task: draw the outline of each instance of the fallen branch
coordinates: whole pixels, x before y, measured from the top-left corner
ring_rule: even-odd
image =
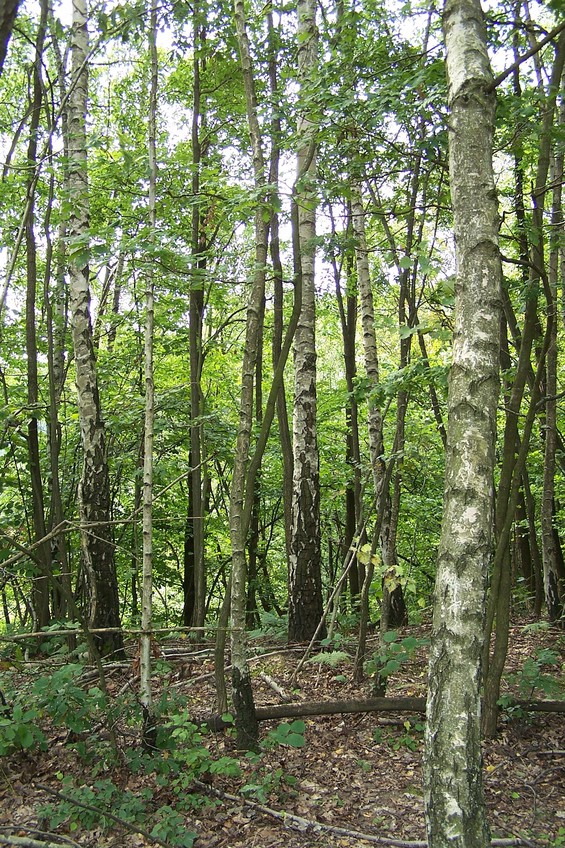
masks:
[[[283,701],[288,702],[292,701],[292,696],[288,695],[282,687],[270,676],[264,672],[260,671],[258,677],[269,686],[281,697]]]
[[[10,834],[0,833],[0,844],[4,845],[15,846],[18,848],[61,848],[62,845],[76,846],[76,848],[81,847],[74,841],[65,837],[54,836],[60,841],[55,842],[36,839],[30,836],[15,836]],[[54,835],[51,834],[44,834],[50,837]]]
[[[302,833],[309,831],[314,832],[325,832],[374,844],[389,846],[393,848],[428,848],[428,843],[424,841],[409,841],[379,836],[328,824],[305,818],[283,811],[276,810],[260,803],[252,801],[241,796],[236,796],[195,780],[195,785],[201,790],[228,801],[246,805],[283,823],[285,827],[291,827]],[[529,844],[518,838],[516,839],[493,839],[490,844],[495,848],[510,848]]]
[[[396,712],[425,713],[426,707],[426,699],[422,697],[380,697],[360,700],[313,702],[290,703],[256,708],[255,713],[258,721],[296,717],[377,712]],[[518,700],[511,703],[508,707],[519,708],[527,712],[533,711],[557,713],[565,713],[565,701],[544,701]],[[215,715],[198,721],[211,730],[219,731],[231,725],[231,721],[223,719],[221,715]]]
[[[257,707],[255,711],[258,722],[273,719],[296,717],[330,715],[342,713],[361,713],[382,711],[389,712],[425,712],[426,704],[425,698],[391,698],[387,697],[362,700],[294,703],[274,705],[267,707]],[[202,721],[209,729],[217,731],[231,725],[227,722],[219,715],[215,715]]]

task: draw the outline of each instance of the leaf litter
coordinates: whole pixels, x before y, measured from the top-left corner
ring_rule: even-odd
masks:
[[[202,737],[213,758],[239,757],[241,774],[208,774],[185,789],[204,801],[193,811],[180,813],[187,833],[196,833],[195,848],[301,848],[318,845],[327,848],[350,848],[364,844],[362,834],[374,844],[423,844],[425,837],[422,784],[423,717],[419,715],[369,713],[304,718],[304,748],[278,744],[267,745],[259,761],[251,762],[237,751],[230,731]],[[497,738],[484,743],[484,772],[486,801],[493,838],[521,840],[523,845],[550,846],[565,844],[565,724],[562,714],[530,713],[519,715],[502,713]],[[60,791],[62,773],[77,787],[93,786],[92,762],[85,762],[58,726],[46,729],[46,751],[20,752],[0,759],[0,833],[23,834],[46,831],[48,823],[39,813],[52,800],[40,786]],[[335,664],[305,664],[294,697],[304,701],[360,699],[369,696],[370,682],[352,683],[352,658],[342,658]],[[189,676],[183,672],[180,653],[168,661],[168,671],[154,679],[177,689],[198,722],[213,713],[215,701],[212,663],[205,652],[191,662]],[[520,696],[520,672],[537,651],[549,649],[558,656],[557,673],[565,660],[563,638],[558,632],[517,625],[511,631],[506,693]],[[257,707],[282,702],[272,685],[290,693],[297,652],[264,644],[266,656],[251,663]],[[157,844],[151,834],[127,830],[111,821],[103,827],[77,825],[72,831],[66,819],[50,832],[90,848],[137,848]],[[176,797],[167,785],[155,785],[155,775],[130,771],[125,765],[102,767],[99,777],[107,778],[136,796],[151,787],[154,800],[174,813]],[[419,650],[388,679],[388,696],[425,696],[426,650]],[[115,727],[121,748],[140,745],[134,727]],[[132,667],[123,666],[112,677],[112,690],[119,694],[132,676]],[[260,724],[261,739],[265,741],[280,724],[279,720]],[[402,634],[426,635],[426,629],[409,627]]]

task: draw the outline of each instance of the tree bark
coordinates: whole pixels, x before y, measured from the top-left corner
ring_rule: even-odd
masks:
[[[426,820],[430,848],[484,848],[491,843],[484,802],[482,775],[480,703],[481,665],[487,574],[491,555],[493,516],[493,476],[495,460],[499,349],[501,264],[498,243],[498,217],[492,163],[495,104],[483,15],[479,0],[447,0],[444,9],[444,22],[450,114],[449,159],[457,260],[455,332],[448,398],[448,436],[443,518],[439,552],[430,661],[424,772]]]
[[[549,264],[547,302],[547,308],[552,317],[551,338],[547,354],[546,371],[545,438],[543,489],[541,512],[544,591],[548,617],[551,622],[561,621],[565,627],[563,594],[565,587],[560,587],[560,566],[563,561],[559,538],[555,524],[555,478],[557,445],[558,347],[558,294],[560,239],[563,233],[562,192],[563,170],[563,152],[556,152],[554,156],[551,182],[553,189],[549,253]],[[563,99],[560,110],[560,125],[565,127],[565,107]]]
[[[206,242],[203,223],[200,179],[203,159],[201,137],[201,126],[203,122],[203,97],[201,81],[201,71],[204,60],[202,53],[205,49],[206,33],[201,4],[196,2],[193,8],[193,97],[192,120],[192,193],[194,200],[192,208],[192,245],[193,265],[189,301],[190,396],[191,408],[190,443],[190,458],[191,470],[189,482],[190,491],[185,554],[186,578],[184,589],[185,599],[184,624],[202,628],[205,618],[206,580],[204,552],[204,531],[202,469],[201,377],[203,360],[202,349],[202,334],[204,303],[204,278],[206,267]]]
[[[9,42],[17,15],[18,10],[21,0],[3,0],[0,4],[0,74],[2,73],[4,62],[6,58]]]
[[[43,481],[41,468],[38,426],[39,409],[38,359],[36,319],[37,269],[37,249],[34,229],[35,219],[35,172],[37,168],[37,141],[43,96],[43,85],[41,77],[48,8],[46,0],[42,0],[36,42],[33,77],[30,130],[27,156],[30,172],[27,184],[28,199],[25,227],[27,284],[26,299],[26,354],[27,376],[27,401],[30,412],[28,423],[27,440],[31,486],[34,534],[36,542],[46,536]],[[37,555],[44,565],[44,569],[33,577],[32,600],[35,618],[34,627],[41,629],[49,624],[50,617],[49,602],[49,582],[47,574],[50,563],[50,545],[44,541],[39,547]]]
[[[308,101],[312,96],[311,86],[316,72],[318,39],[315,0],[297,0],[298,75],[301,94],[297,124],[298,143],[297,172],[302,177],[297,182],[295,198],[298,209],[298,226],[299,256],[294,259],[299,263],[302,282],[302,307],[294,345],[294,367],[295,391],[293,421],[293,491],[291,517],[291,546],[289,564],[289,626],[288,637],[290,642],[309,640],[317,629],[323,614],[321,567],[320,491],[317,433],[316,353],[315,336],[315,264],[316,200],[313,185],[316,170],[315,149],[316,128]]]
[[[256,749],[258,745],[258,727],[255,715],[245,636],[246,618],[246,580],[247,576],[246,539],[253,496],[254,482],[247,473],[253,418],[254,381],[257,362],[262,308],[265,292],[265,279],[268,227],[265,169],[252,64],[246,25],[243,0],[235,0],[234,11],[245,93],[248,123],[252,149],[255,186],[258,192],[257,205],[255,213],[255,268],[247,310],[246,333],[241,379],[239,421],[230,496],[230,534],[232,553],[231,608],[232,694],[235,712],[238,745],[243,749]]]
[[[143,470],[143,547],[140,673],[140,700],[143,712],[143,746],[148,750],[154,749],[156,742],[156,727],[152,704],[151,671],[153,565],[153,475],[155,403],[154,368],[154,272],[153,257],[151,254],[146,274],[144,361],[145,383],[145,404]],[[156,38],[157,32],[157,11],[156,0],[149,0],[149,30],[148,34],[150,62],[148,133],[148,161],[149,179],[148,202],[148,240],[151,248],[155,249],[157,216],[156,210],[157,166],[156,141],[157,127],[158,61]]]
[[[69,216],[69,267],[71,326],[75,359],[77,397],[83,455],[83,468],[79,491],[79,500],[83,565],[89,582],[90,598],[90,626],[94,628],[114,628],[120,626],[118,589],[114,558],[114,551],[109,522],[110,514],[110,487],[104,428],[102,417],[91,325],[88,250],[84,247],[89,224],[88,172],[85,122],[87,113],[88,83],[87,58],[88,54],[87,9],[85,0],[74,0],[72,32],[72,91],[68,103],[68,190],[70,211]],[[123,643],[121,633],[98,635],[96,640],[101,654],[123,654]]]

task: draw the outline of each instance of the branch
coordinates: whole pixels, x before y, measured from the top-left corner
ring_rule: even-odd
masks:
[[[548,35],[498,75],[494,79],[489,85],[485,91],[492,92],[525,61],[540,51],[545,45],[551,41],[565,29],[565,22],[562,22],[549,32]]]
[[[198,781],[194,781],[195,785],[201,790],[231,802],[242,803],[283,823],[285,827],[292,827],[303,833],[307,831],[314,832],[326,832],[365,842],[397,848],[427,848],[428,843],[424,841],[409,841],[384,837],[322,823],[291,814],[285,811],[280,811],[239,796],[235,796]],[[497,848],[509,848],[513,846],[527,845],[531,843],[519,839],[493,839],[491,844]]]
[[[13,835],[4,831],[12,830],[14,828],[2,828],[0,834],[0,844],[15,846],[18,848],[61,848],[62,845],[69,845],[75,848],[80,848],[79,844],[68,837],[62,835],[46,833],[36,829],[29,829],[29,836],[22,837]],[[47,841],[33,837],[43,836],[50,837]],[[18,825],[18,831],[27,831],[27,828]],[[52,837],[57,842],[49,841]]]

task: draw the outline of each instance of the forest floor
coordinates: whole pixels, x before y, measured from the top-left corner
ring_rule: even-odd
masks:
[[[268,743],[280,721],[260,723],[261,739],[268,744],[259,759],[238,755],[231,731],[203,735],[202,744],[216,766],[194,781],[188,758],[185,769],[164,776],[135,764],[135,751],[139,751],[139,729],[118,718],[115,727],[118,746],[129,753],[117,767],[103,756],[104,732],[70,734],[64,727],[52,725],[46,736],[46,750],[21,752],[0,759],[0,839],[16,836],[32,844],[66,844],[104,848],[138,848],[155,844],[180,845],[184,831],[188,847],[195,833],[194,848],[304,848],[308,846],[352,848],[372,843],[397,846],[422,844],[425,839],[422,791],[423,716],[404,713],[366,713],[305,718],[304,747]],[[512,716],[502,713],[497,738],[484,743],[484,772],[486,799],[493,838],[516,839],[526,846],[565,846],[565,719],[563,714],[533,713]],[[547,686],[550,674],[564,677],[565,637],[557,631],[524,626],[525,622],[512,627],[504,691],[519,696],[545,697],[542,691],[524,692],[524,685]],[[212,714],[215,709],[212,653],[203,646],[198,652],[179,639],[164,644],[166,663],[159,676],[196,721]],[[335,667],[325,662],[305,664],[292,691],[294,701],[351,700],[370,697],[369,683],[351,683],[352,662],[334,655]],[[301,652],[263,638],[260,648],[266,655],[254,658],[251,664],[257,706],[282,703],[266,676],[287,692]],[[426,648],[421,646],[389,679],[387,695],[398,697],[426,696]],[[136,690],[135,663],[109,671],[109,692],[119,701]],[[69,787],[80,793],[77,798],[132,822],[129,829],[68,803]],[[157,829],[136,804],[142,798],[147,809],[160,810]],[[399,638],[427,636],[426,627],[401,629]],[[239,758],[239,774],[231,774],[229,758]],[[177,728],[178,739],[190,732],[182,721]],[[551,656],[556,665],[543,665]],[[176,838],[168,836],[174,823]],[[126,793],[118,796],[111,787]],[[183,770],[188,776],[183,787]]]

